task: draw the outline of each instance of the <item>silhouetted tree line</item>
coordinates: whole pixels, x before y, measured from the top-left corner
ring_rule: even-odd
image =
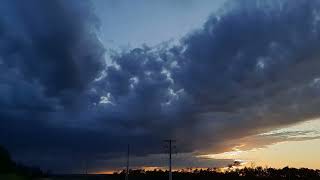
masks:
[[[258,180],[287,180],[320,180],[320,170],[316,170],[305,168],[299,168],[301,169],[285,167],[281,169],[269,168],[261,168],[263,167],[250,168],[246,167],[241,169],[228,170],[224,172],[219,171],[219,170],[214,168],[210,168],[205,170],[201,169],[196,169],[191,171],[187,171],[183,170],[177,172],[173,172],[173,179],[176,180],[235,180],[239,179]],[[130,170],[129,180],[145,180],[149,179],[156,180],[164,180],[168,179],[168,172],[161,170],[148,171],[142,170]],[[124,178],[125,170],[120,173],[116,173],[108,178],[105,179],[112,179],[119,180]]]
[[[41,171],[41,169],[37,167],[29,167],[22,164],[17,163],[12,160],[10,155],[8,151],[4,148],[0,146],[0,180],[3,177],[8,177],[4,175],[14,175],[18,177],[19,176],[29,178],[39,177],[43,177],[47,175]]]

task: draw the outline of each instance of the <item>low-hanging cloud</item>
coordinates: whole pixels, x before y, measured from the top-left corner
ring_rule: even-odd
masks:
[[[130,143],[134,145],[133,151],[136,155],[157,154],[162,152],[160,143],[164,139],[171,138],[178,139],[179,152],[220,152],[239,145],[235,140],[258,134],[271,128],[283,126],[318,117],[320,74],[319,68],[320,22],[320,3],[315,0],[290,1],[286,0],[242,0],[228,2],[220,12],[209,17],[204,26],[187,35],[174,45],[164,43],[156,47],[146,46],[110,55],[113,63],[108,66],[103,62],[104,48],[95,33],[99,22],[90,9],[90,3],[80,3],[60,1],[41,2],[37,1],[19,2],[1,2],[0,35],[0,94],[1,141],[18,154],[21,149],[38,152],[44,156],[57,151],[65,155],[75,151],[79,153],[78,160],[84,156],[108,158],[119,154],[125,148],[125,144]],[[27,139],[28,144],[21,143]],[[49,147],[52,152],[46,152]],[[10,136],[10,141],[5,139]]]

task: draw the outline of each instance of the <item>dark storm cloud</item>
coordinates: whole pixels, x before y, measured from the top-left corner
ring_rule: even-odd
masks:
[[[256,133],[259,129],[288,124],[319,116],[316,107],[319,102],[318,84],[319,70],[318,52],[319,42],[319,3],[315,1],[242,1],[231,4],[230,9],[220,15],[211,17],[206,23],[202,29],[185,38],[181,45],[185,48],[181,54],[182,58],[178,61],[178,67],[172,70],[173,80],[193,99],[194,118],[190,119],[190,123],[196,123],[197,129],[193,126],[187,127],[191,136],[201,140],[199,145],[206,144],[217,149],[222,139],[226,140]]]
[[[43,86],[43,90],[46,95],[54,97],[59,96],[70,91],[82,91],[92,81],[103,67],[102,55],[104,51],[94,32],[96,28],[95,18],[88,9],[89,3],[83,2],[80,3],[72,1],[64,2],[55,0],[50,2],[36,1],[5,1],[1,3],[1,11],[2,15],[1,22],[2,26],[1,37],[1,51],[2,67],[10,70],[15,69],[14,73],[22,75],[26,82],[37,83]]]
[[[71,167],[79,165],[84,158],[97,159],[108,159],[121,156],[121,152],[127,143],[134,145],[133,154],[140,155],[163,153],[160,145],[163,139],[174,138],[178,140],[178,152],[220,152],[239,145],[236,139],[258,134],[272,128],[318,117],[320,77],[319,65],[320,25],[320,3],[315,0],[279,0],[249,0],[231,1],[218,14],[212,15],[202,27],[186,36],[176,45],[165,43],[153,48],[147,46],[111,55],[112,65],[106,66],[103,61],[104,50],[96,35],[98,21],[92,12],[90,3],[75,1],[0,1],[0,109],[0,142],[8,147],[18,159],[32,162],[61,171],[66,170],[57,159],[62,157],[66,166],[69,157]]]
[[[92,12],[92,7],[90,3],[86,2],[53,0],[55,1],[48,1],[30,0],[32,1],[9,0],[0,2],[0,103],[1,108],[0,112],[1,142],[18,156],[22,153],[32,152],[41,154],[58,149],[70,149],[79,148],[81,140],[76,140],[81,136],[85,138],[95,137],[96,133],[62,127],[74,115],[64,116],[58,114],[71,114],[76,112],[69,113],[84,105],[86,108],[89,97],[86,98],[84,94],[88,94],[90,85],[104,67],[104,61],[103,56],[104,50],[95,33],[98,27],[98,21]]]
[[[231,1],[223,11],[210,17],[202,28],[183,38],[179,44],[173,47],[145,48],[135,49],[129,52],[118,55],[113,58],[115,66],[108,68],[106,78],[101,81],[106,84],[102,89],[109,93],[109,99],[113,102],[107,105],[111,108],[124,110],[119,122],[130,130],[135,129],[146,136],[153,134],[159,139],[167,137],[174,137],[180,140],[181,145],[185,151],[205,150],[218,151],[238,145],[226,141],[259,133],[272,127],[286,125],[311,118],[318,117],[317,107],[320,103],[318,97],[319,69],[319,2],[315,1]]]

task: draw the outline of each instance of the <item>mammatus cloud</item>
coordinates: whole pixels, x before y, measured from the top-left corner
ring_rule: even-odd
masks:
[[[90,8],[90,4],[60,1],[44,2],[33,1],[26,3],[1,1],[0,38],[0,85],[1,123],[1,141],[20,157],[27,157],[21,151],[34,158],[33,153],[42,155],[41,164],[52,164],[53,159],[44,159],[54,153],[64,158],[73,153],[73,166],[84,157],[95,159],[108,159],[119,154],[129,141],[134,147],[132,152],[137,155],[157,154],[162,152],[160,143],[164,138],[177,138],[180,152],[220,152],[239,145],[235,140],[262,133],[271,128],[282,126],[318,117],[320,72],[319,54],[320,36],[320,3],[315,0],[290,1],[286,0],[242,0],[229,2],[218,14],[212,15],[202,27],[186,36],[176,45],[162,44],[155,49],[147,46],[111,55],[113,65],[106,66],[103,59],[104,49],[95,34],[98,23]]]

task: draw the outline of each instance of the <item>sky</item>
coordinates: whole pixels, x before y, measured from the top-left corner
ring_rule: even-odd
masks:
[[[16,161],[41,167],[57,173],[82,173],[86,163],[91,173],[119,170],[124,167],[127,143],[131,148],[131,166],[135,168],[166,167],[167,157],[163,139],[176,139],[174,162],[174,169],[193,167],[224,167],[238,159],[245,165],[256,165],[278,167],[290,166],[297,167],[320,168],[316,152],[320,147],[320,114],[318,110],[320,103],[320,63],[319,59],[320,31],[320,2],[316,0],[190,0],[160,1],[138,0],[134,2],[127,0],[102,0],[80,1],[2,0],[0,7],[0,144],[8,149]]]
[[[107,47],[116,49],[117,48],[123,49],[140,47],[144,44],[151,46],[155,46],[167,41],[178,40],[188,33],[197,28],[201,27],[208,17],[210,15],[219,9],[227,0],[218,0],[214,1],[208,0],[203,0],[200,2],[193,0],[167,0],[159,1],[137,0],[133,3],[128,0],[94,0],[95,11],[100,20],[101,26],[99,35],[104,46]]]

